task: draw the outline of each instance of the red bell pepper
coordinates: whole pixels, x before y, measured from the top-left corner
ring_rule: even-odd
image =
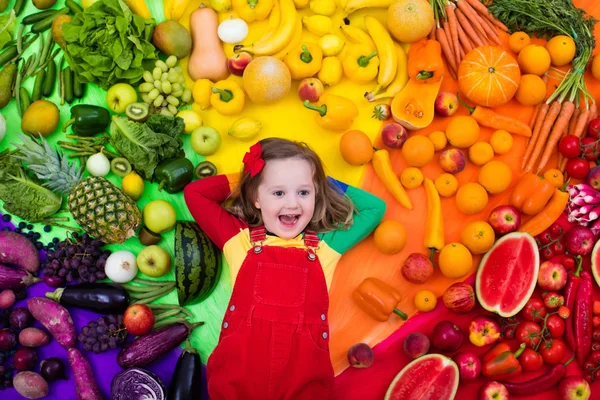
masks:
[[[482,358],[483,365],[482,370],[483,375],[494,380],[507,378],[518,375],[522,372],[522,368],[517,358],[521,355],[525,348],[525,344],[523,342],[515,353],[512,352],[509,345],[505,343],[500,343],[487,352]]]

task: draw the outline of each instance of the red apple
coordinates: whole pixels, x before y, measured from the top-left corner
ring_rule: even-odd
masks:
[[[132,305],[127,308],[124,314],[123,323],[129,333],[136,336],[143,336],[151,331],[155,321],[155,317],[151,309],[147,305],[141,304]]]
[[[479,400],[506,400],[510,399],[509,393],[507,389],[504,385],[499,382],[495,381],[491,381],[485,383],[481,388],[479,394]]]
[[[238,76],[242,76],[244,71],[246,67],[253,59],[251,54],[247,52],[242,52],[235,54],[229,58],[227,62],[227,66],[230,72],[234,75]]]
[[[458,110],[459,104],[456,94],[449,92],[441,92],[437,95],[434,106],[437,114],[446,117],[451,116]]]
[[[421,284],[425,282],[433,273],[433,266],[429,258],[419,253],[411,253],[404,262],[402,268],[402,274],[409,282],[414,283]]]
[[[584,256],[591,253],[596,242],[594,234],[591,229],[580,225],[575,225],[565,234],[565,247],[570,254]]]
[[[358,368],[366,368],[370,366],[374,361],[374,357],[373,352],[369,345],[362,343],[358,343],[351,347],[348,351],[347,355],[349,364],[353,367]]]
[[[493,209],[490,214],[488,220],[489,223],[497,234],[504,234],[516,231],[519,227],[521,222],[521,217],[517,208],[510,205],[500,205]]]
[[[298,95],[302,101],[308,100],[311,102],[317,102],[322,94],[323,94],[325,89],[323,83],[319,79],[315,78],[305,78],[299,83],[298,90]]]
[[[466,352],[462,352],[455,355],[454,360],[458,366],[461,380],[470,380],[478,378],[481,372],[482,368],[482,364],[479,358],[475,354]]]
[[[567,281],[567,272],[565,268],[562,264],[557,262],[545,261],[540,266],[538,277],[538,284],[541,289],[547,291],[560,291],[565,285]]]
[[[458,149],[452,149],[444,150],[440,155],[439,161],[441,166],[443,170],[451,174],[456,174],[464,170],[466,163],[466,158],[464,152]]]
[[[397,148],[401,148],[407,139],[408,138],[408,134],[405,128],[401,125],[397,123],[393,122],[388,124],[384,126],[381,133],[382,140],[385,146],[393,149]]]
[[[561,381],[559,385],[559,392],[561,399],[566,400],[588,400],[591,396],[591,389],[589,384],[583,377],[579,376],[568,376]]]

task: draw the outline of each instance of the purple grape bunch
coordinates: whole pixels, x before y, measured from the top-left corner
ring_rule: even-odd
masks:
[[[83,327],[77,339],[82,343],[84,350],[93,352],[97,354],[103,352],[122,346],[125,342],[128,333],[123,324],[123,315],[109,315],[98,318],[96,321],[90,321],[87,325]]]

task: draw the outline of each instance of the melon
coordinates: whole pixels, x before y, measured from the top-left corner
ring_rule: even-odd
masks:
[[[394,38],[400,42],[413,43],[426,37],[435,25],[435,20],[434,13],[429,1],[425,0],[400,0],[392,2],[388,9],[387,18],[387,26],[389,31]]]
[[[289,92],[292,80],[290,71],[284,62],[272,56],[262,56],[254,59],[248,64],[244,70],[242,80],[244,90],[252,102],[259,104],[270,104],[280,100]]]
[[[600,286],[600,258],[599,260],[600,254],[600,240],[596,242],[596,243],[591,254],[591,267],[592,273],[597,284]]]
[[[386,393],[384,400],[412,400],[416,399],[423,400],[450,400],[454,399],[459,383],[459,371],[455,362],[451,359],[440,354],[429,354],[416,359],[404,367],[393,380]]]
[[[523,232],[512,232],[499,239],[489,251],[485,254],[480,263],[476,278],[476,293],[481,306],[488,311],[496,313],[503,317],[510,317],[515,315],[523,308],[535,289],[539,268],[539,249],[534,239],[530,234]]]

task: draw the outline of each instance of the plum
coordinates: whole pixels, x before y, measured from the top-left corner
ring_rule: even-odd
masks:
[[[370,346],[364,343],[359,343],[352,346],[348,351],[348,361],[351,366],[357,368],[366,368],[372,365],[374,359],[374,355],[372,350]]]
[[[429,351],[430,345],[430,341],[428,337],[422,333],[418,332],[415,332],[410,334],[404,339],[403,346],[404,353],[411,359],[415,359],[424,355]]]
[[[27,347],[22,347],[17,349],[13,357],[13,366],[15,370],[20,371],[33,370],[37,363],[38,359],[36,351],[34,349]]]
[[[0,351],[8,351],[13,349],[17,344],[17,335],[11,329],[5,328],[0,330]]]

